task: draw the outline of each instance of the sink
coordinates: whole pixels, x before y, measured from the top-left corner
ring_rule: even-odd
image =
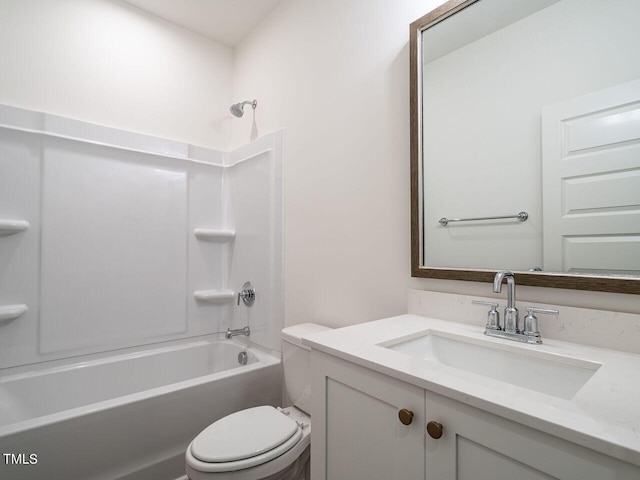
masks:
[[[571,399],[587,382],[600,367],[599,363],[541,351],[519,345],[508,345],[479,338],[473,338],[436,330],[428,330],[409,336],[385,342],[379,346],[454,368],[564,399]]]

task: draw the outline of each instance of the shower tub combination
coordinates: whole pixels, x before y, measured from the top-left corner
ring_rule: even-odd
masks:
[[[184,453],[190,441],[204,428],[214,421],[234,411],[262,404],[279,405],[282,391],[280,359],[261,350],[250,348],[235,340],[221,340],[216,335],[189,341],[70,364],[53,366],[0,377],[0,469],[0,478],[36,480],[58,478],[74,479],[171,480],[184,475]]]
[[[0,323],[0,479],[173,480],[184,475],[184,453],[190,441],[213,421],[233,412],[261,404],[279,405],[282,397],[280,338],[283,314],[282,273],[282,170],[284,131],[270,133],[229,153],[0,104],[0,178],[10,178],[0,194],[0,307],[5,312]],[[234,305],[236,290],[249,279],[260,293],[253,307]],[[251,338],[224,340],[219,332],[247,325],[251,327]],[[238,362],[238,355],[245,350],[247,362]]]

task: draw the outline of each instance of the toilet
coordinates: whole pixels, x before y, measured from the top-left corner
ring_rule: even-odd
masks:
[[[330,329],[311,322],[284,328],[281,332],[285,387],[293,406],[282,409],[269,406],[258,406],[230,414],[215,422],[201,432],[189,445],[186,452],[186,474],[192,480],[309,480],[310,435],[311,431],[310,406],[311,400],[310,349],[302,344],[302,337]]]

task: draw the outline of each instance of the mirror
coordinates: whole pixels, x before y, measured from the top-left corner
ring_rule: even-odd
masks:
[[[497,270],[508,269],[518,272],[518,284],[640,294],[640,63],[634,50],[640,43],[640,2],[633,0],[452,0],[410,24],[412,276],[420,277],[489,282]]]

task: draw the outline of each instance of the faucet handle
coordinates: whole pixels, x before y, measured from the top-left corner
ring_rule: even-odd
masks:
[[[529,343],[542,343],[539,330],[537,317],[534,315],[537,313],[543,314],[558,315],[560,311],[553,309],[535,307],[526,307],[527,315],[524,320],[524,327],[523,334],[530,338]]]
[[[485,305],[491,307],[491,308],[487,314],[486,330],[502,330],[501,325],[500,327],[499,312],[497,311],[498,303],[494,302],[489,302],[476,300],[472,300],[472,304],[481,305]]]
[[[241,297],[246,306],[250,307],[254,304],[256,296],[256,292],[252,284],[248,281],[243,284],[242,289],[238,294],[237,305],[240,305],[240,301]]]

